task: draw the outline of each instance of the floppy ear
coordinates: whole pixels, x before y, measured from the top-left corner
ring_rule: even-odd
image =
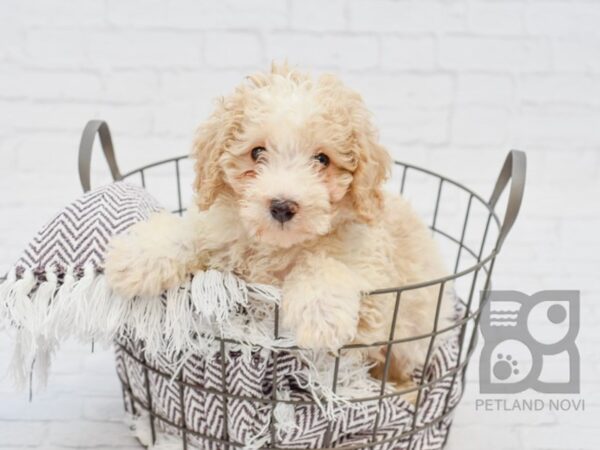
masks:
[[[370,114],[366,107],[362,98],[358,93],[346,87],[335,75],[326,74],[319,77],[319,88],[327,99],[337,105],[334,116],[338,126],[346,132],[349,139],[347,153],[351,155],[352,163],[355,167],[352,174],[353,178],[349,189],[349,193],[354,208],[360,219],[367,223],[372,222],[377,214],[383,207],[383,197],[382,186],[390,171],[392,161],[386,149],[379,143],[376,129],[372,123]]]
[[[357,166],[353,174],[353,178],[350,188],[350,193],[355,210],[361,219],[367,223],[372,222],[378,212],[382,210],[384,201],[382,187],[390,172],[392,160],[385,148],[379,143],[377,135],[368,117],[361,117],[353,132],[358,157]]]
[[[220,158],[235,136],[239,132],[243,110],[240,99],[242,94],[238,89],[231,97],[219,99],[216,110],[212,114],[209,119],[198,128],[192,151],[192,156],[195,160],[195,174],[194,189],[196,193],[196,201],[200,210],[206,210],[212,205],[218,194],[230,189],[224,179],[224,175],[219,163]]]

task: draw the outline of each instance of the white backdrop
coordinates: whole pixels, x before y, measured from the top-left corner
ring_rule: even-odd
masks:
[[[472,381],[455,423],[450,449],[593,449],[599,441],[600,333],[594,323],[600,316],[598,301],[600,163],[600,1],[535,1],[249,0],[208,1],[58,0],[2,0],[0,10],[0,270],[6,270],[29,237],[55,209],[79,193],[75,158],[80,132],[88,118],[102,118],[110,122],[122,171],[157,159],[188,152],[194,127],[209,114],[212,99],[229,91],[246,73],[267,68],[273,59],[283,59],[314,72],[333,71],[362,93],[381,129],[382,139],[394,156],[449,175],[488,195],[507,149],[515,147],[527,150],[529,161],[527,192],[521,216],[496,266],[496,287],[528,292],[556,288],[582,290],[582,325],[579,340],[586,413],[476,413],[477,386]],[[90,355],[87,346],[72,344],[59,356],[49,389],[29,405],[23,393],[13,394],[7,381],[0,382],[0,448],[122,448],[135,445],[120,422],[121,402],[109,350]],[[94,182],[107,179],[103,164],[99,156],[94,159]],[[8,357],[6,341],[0,341],[0,370]]]

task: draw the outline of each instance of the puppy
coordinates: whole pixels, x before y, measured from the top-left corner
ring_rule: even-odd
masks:
[[[209,268],[233,272],[247,280],[282,286],[282,324],[293,332],[300,347],[338,350],[343,344],[372,343],[426,334],[433,330],[440,285],[402,292],[394,331],[392,327],[396,294],[364,296],[370,290],[418,283],[446,275],[443,264],[427,227],[401,196],[385,194],[381,188],[390,170],[391,158],[378,140],[377,133],[361,97],[330,74],[315,79],[285,65],[272,67],[270,72],[252,75],[228,97],[220,99],[213,114],[198,130],[193,150],[195,161],[195,206],[183,218],[163,212],[132,227],[129,233],[113,240],[106,259],[106,275],[113,290],[124,297],[153,296],[182,282],[191,273]],[[404,386],[415,367],[423,363],[429,346],[429,338],[393,345],[387,379]],[[374,346],[362,351],[374,364],[373,374],[381,377],[388,346]],[[450,301],[443,301],[438,316],[438,330],[449,324],[452,309]]]

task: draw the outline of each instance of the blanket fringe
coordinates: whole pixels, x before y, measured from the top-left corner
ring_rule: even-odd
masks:
[[[239,342],[228,346],[232,350],[239,350],[248,358],[260,348],[266,352],[274,348],[288,348],[296,345],[294,339],[282,329],[279,338],[274,336],[274,309],[280,302],[280,290],[272,286],[246,283],[234,275],[213,270],[197,273],[179,287],[169,290],[160,298],[136,298],[132,300],[121,298],[112,292],[104,275],[89,264],[78,277],[73,268],[67,268],[60,282],[55,268],[48,267],[41,283],[32,270],[24,270],[18,275],[14,269],[0,286],[0,327],[4,321],[7,330],[14,330],[16,337],[9,372],[17,386],[26,387],[35,365],[35,377],[40,387],[45,385],[52,356],[62,342],[70,337],[86,342],[92,341],[110,345],[117,336],[124,336],[144,342],[146,357],[155,357],[161,354],[178,355],[171,368],[175,374],[192,354],[211,358],[218,350],[217,335]],[[368,368],[359,358],[343,357],[339,372],[347,374],[344,381],[338,382],[336,393],[330,388],[333,363],[332,356],[324,352],[297,352],[308,368],[298,375],[298,382],[311,391],[316,398],[323,399],[319,405],[325,414],[333,418],[342,407],[349,407],[344,398],[373,389],[375,382],[368,377]],[[285,429],[290,424],[289,411],[276,411]]]
[[[0,323],[8,330],[15,330],[16,337],[13,361],[9,370],[19,385],[24,387],[29,369],[35,359],[40,374],[47,370],[46,363],[60,342],[72,336],[84,342],[91,340],[110,344],[117,335],[124,332],[134,339],[141,339],[146,343],[145,351],[152,356],[164,351],[182,351],[191,347],[205,355],[208,346],[205,340],[194,339],[194,333],[201,333],[209,339],[218,332],[222,332],[232,325],[230,317],[239,307],[247,307],[249,299],[249,290],[243,282],[233,275],[212,270],[199,273],[181,287],[169,291],[161,298],[136,298],[132,300],[123,299],[112,292],[103,274],[97,272],[93,266],[88,265],[83,268],[83,275],[76,280],[72,267],[66,270],[60,284],[54,267],[47,267],[41,283],[32,270],[26,269],[18,277],[16,270],[12,270],[0,285]],[[277,297],[275,291],[260,287],[251,293],[254,301],[268,292],[268,302]],[[253,336],[245,337],[251,341]]]

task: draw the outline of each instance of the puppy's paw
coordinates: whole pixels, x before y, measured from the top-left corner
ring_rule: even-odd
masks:
[[[109,286],[119,295],[126,298],[131,298],[137,296],[158,296],[165,290],[183,281],[185,275],[173,260],[162,257],[156,258],[144,251],[144,249],[138,248],[125,237],[116,239],[112,242],[111,247],[106,256],[105,273]]]
[[[187,274],[186,267],[179,259],[176,247],[160,232],[161,228],[169,218],[160,214],[155,216],[148,222],[135,224],[126,235],[114,237],[111,241],[105,259],[105,273],[109,285],[115,293],[126,298],[131,298],[137,296],[158,296],[165,290],[181,283]]]
[[[329,321],[319,317],[308,315],[302,318],[296,326],[295,331],[295,335],[298,346],[311,349],[326,349],[335,352],[344,345],[348,344],[354,340],[356,333],[356,321],[349,315],[343,318],[343,314],[337,314],[335,321]]]
[[[332,287],[328,289],[322,289],[318,293],[314,289],[309,292],[305,290],[289,290],[284,288],[282,304],[283,320],[283,325],[293,331],[297,342],[300,347],[314,349],[326,349],[332,351],[336,351],[341,347],[353,341],[357,332],[360,292],[349,292],[347,288],[340,287],[339,293]]]

